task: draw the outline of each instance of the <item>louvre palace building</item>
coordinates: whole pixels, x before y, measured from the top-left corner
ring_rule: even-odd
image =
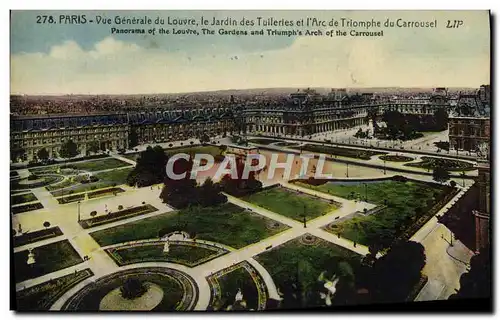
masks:
[[[386,97],[378,97],[368,93],[348,95],[345,89],[336,89],[325,95],[321,95],[309,89],[291,94],[284,98],[255,102],[237,103],[232,100],[218,106],[216,102],[207,106],[157,107],[139,107],[123,111],[78,113],[65,114],[61,113],[34,115],[10,115],[11,139],[11,161],[28,161],[35,158],[38,150],[45,148],[51,157],[57,157],[62,144],[71,139],[77,145],[81,155],[89,154],[90,144],[97,142],[100,150],[124,150],[129,148],[130,134],[135,133],[138,144],[159,143],[191,139],[197,139],[206,134],[210,137],[241,133],[285,136],[289,135],[308,136],[313,134],[345,129],[365,124],[369,121],[368,113],[379,115],[386,109],[432,117],[436,109],[449,107],[447,97],[438,90],[428,97],[413,99],[405,99]]]

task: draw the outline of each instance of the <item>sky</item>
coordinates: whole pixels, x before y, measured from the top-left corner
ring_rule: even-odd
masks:
[[[338,88],[385,87],[477,87],[490,82],[490,38],[489,15],[488,11],[70,11],[12,11],[11,19],[11,94],[105,94],[168,93],[236,89],[284,87],[317,87]],[[37,15],[54,16],[57,22],[60,15],[84,15],[95,22],[97,16],[104,16],[112,19],[116,16],[163,18],[193,18],[198,22],[202,16],[208,19],[230,17],[239,22],[242,18],[271,17],[293,20],[310,17],[326,20],[348,18],[359,20],[374,20],[438,21],[438,28],[375,28],[371,29],[328,27],[308,29],[326,31],[334,29],[365,31],[384,31],[384,37],[270,36],[204,36],[111,34],[110,27],[147,29],[151,26],[98,25],[92,22],[80,25],[37,23]],[[458,28],[445,28],[448,21],[461,20],[464,24]],[[224,29],[257,30],[263,27],[230,26]],[[288,27],[289,30],[306,30],[298,27]],[[162,26],[170,30],[174,26]]]

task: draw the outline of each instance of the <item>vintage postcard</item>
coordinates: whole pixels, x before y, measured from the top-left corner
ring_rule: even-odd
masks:
[[[490,84],[490,11],[268,11],[11,11],[10,56],[10,194],[12,309],[22,311],[166,311],[425,310],[432,300],[440,310],[491,310],[490,208],[491,91]]]

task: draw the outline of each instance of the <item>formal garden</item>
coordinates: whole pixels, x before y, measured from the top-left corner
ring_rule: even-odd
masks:
[[[59,227],[55,226],[56,227],[49,227],[42,229],[34,231],[17,234],[13,234],[13,247],[21,246],[39,241],[59,236],[63,234]],[[46,222],[46,224],[50,226],[50,222]]]
[[[287,142],[278,142],[273,144],[274,146],[283,147],[290,147],[288,148],[295,147],[299,147],[300,145],[299,143]]]
[[[319,198],[282,187],[274,187],[243,197],[242,200],[249,202],[271,211],[302,222],[305,216],[306,221],[310,220],[331,212],[339,208],[339,204],[325,199]]]
[[[431,170],[440,167],[445,169],[449,171],[468,171],[476,169],[473,163],[457,160],[444,158],[426,157],[422,157],[420,162],[404,164],[407,166],[416,167]]]
[[[34,255],[34,263],[28,265],[28,259],[29,251],[27,250],[15,253],[13,257],[15,278],[16,283],[41,276],[65,268],[81,263],[83,260],[69,242],[68,240],[61,241],[37,247],[32,250],[32,254]]]
[[[265,145],[269,145],[274,143],[283,142],[282,140],[271,139],[259,138],[251,138],[253,139],[248,139],[248,142],[258,144]]]
[[[42,209],[45,207],[39,202],[35,202],[33,203],[25,204],[13,206],[11,206],[11,212],[14,214],[16,214]]]
[[[68,164],[55,165],[44,167],[31,168],[29,171],[34,174],[47,173],[58,173],[66,171],[68,172],[75,171],[79,171],[92,172],[105,170],[122,167],[131,166],[130,164],[120,160],[110,157],[94,160],[90,160],[78,162],[66,163]]]
[[[101,278],[84,287],[65,302],[61,310],[74,311],[181,311],[192,310],[196,304],[198,297],[198,289],[193,279],[188,275],[180,271],[168,268],[156,267],[145,267],[117,272]]]
[[[333,223],[325,227],[325,230],[364,245],[381,247],[380,249],[389,247],[392,243],[398,240],[407,240],[436,213],[448,201],[456,194],[457,189],[449,186],[410,180],[400,177],[388,180],[370,181],[317,181],[313,184],[306,180],[295,182],[297,185],[351,200],[363,200],[378,205],[378,210],[373,214],[358,214],[349,219]]]
[[[149,204],[127,208],[125,208],[121,205],[118,206],[117,211],[108,210],[106,213],[98,216],[96,211],[90,212],[91,218],[87,219],[80,220],[79,224],[85,229],[109,223],[125,219],[154,212],[159,210],[157,208]]]
[[[117,169],[109,171],[96,173],[91,175],[68,176],[65,180],[60,183],[46,187],[47,190],[50,191],[53,196],[57,197],[61,197],[74,194],[92,191],[99,189],[113,187],[124,184],[126,183],[126,179],[132,168],[127,168],[123,169]]]
[[[32,174],[26,178],[18,179],[14,179],[10,181],[10,188],[11,192],[15,192],[28,191],[35,188],[43,187],[60,182],[64,179],[64,175],[54,174],[50,174],[38,175]]]
[[[300,151],[308,151],[314,153],[324,154],[328,156],[334,157],[336,158],[338,156],[352,158],[366,160],[370,160],[372,156],[383,154],[385,154],[385,152],[374,151],[368,150],[348,148],[340,147],[328,146],[312,144],[307,144],[300,147]]]
[[[288,227],[278,222],[248,211],[230,203],[211,207],[193,206],[182,210],[171,212],[110,228],[91,233],[92,237],[102,246],[137,240],[158,238],[175,231],[185,231],[193,238],[211,241],[237,248],[241,248],[264,239],[287,229]]]
[[[211,275],[207,278],[211,291],[211,298],[208,310],[220,311],[239,310],[261,310],[265,309],[268,293],[263,279],[254,267],[246,261],[245,261],[221,270]]]
[[[90,269],[85,269],[64,276],[59,278],[53,279],[20,291],[16,292],[16,296],[17,310],[22,311],[46,311],[67,291],[79,283],[94,275]]]
[[[119,266],[137,263],[150,262],[168,262],[180,264],[190,267],[194,267],[200,264],[205,263],[228,252],[223,248],[194,241],[169,241],[167,251],[165,251],[165,241],[153,241],[151,242],[144,242],[134,243],[106,249],[106,251]]]
[[[406,156],[400,155],[383,155],[378,158],[385,161],[396,162],[406,162],[413,161],[414,159],[414,158]]]
[[[12,195],[11,198],[11,205],[15,205],[29,202],[33,202],[38,200],[36,196],[32,193],[31,192],[29,193],[20,194]]]
[[[351,295],[368,274],[361,264],[361,256],[356,253],[316,237],[310,234],[306,234],[280,245],[255,257],[255,259],[265,267],[272,277],[278,289],[282,294],[281,308],[289,310],[325,306],[328,292],[325,288],[325,283],[334,281],[338,277],[337,292],[332,298],[332,304],[344,304],[347,296]]]

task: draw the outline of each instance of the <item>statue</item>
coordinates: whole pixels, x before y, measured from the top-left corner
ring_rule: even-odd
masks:
[[[32,265],[36,262],[34,253],[31,251],[34,249],[29,249],[28,257],[27,262],[28,265]]]
[[[478,157],[482,158],[483,159],[489,159],[489,147],[488,143],[484,142],[483,142],[479,144],[477,148],[478,152],[477,150]]]
[[[324,276],[324,272],[322,272],[317,280],[325,282],[324,283],[324,287],[327,291],[326,293],[320,292],[320,298],[325,301],[326,306],[331,306],[332,304],[332,299],[336,292],[336,286],[339,280],[334,274],[331,280],[326,279]]]
[[[169,251],[169,241],[167,240],[164,245],[163,252],[167,254]]]

